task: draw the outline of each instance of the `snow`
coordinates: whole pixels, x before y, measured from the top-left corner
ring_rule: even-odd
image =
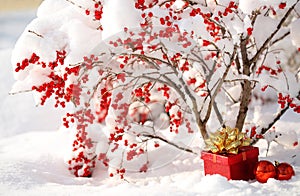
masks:
[[[254,29],[253,35],[254,33],[255,40],[258,46],[256,47],[261,47],[261,46],[268,37],[269,35],[265,33],[263,34],[261,33],[261,29],[267,29],[271,31],[269,32],[273,32],[276,28],[276,23],[277,21],[272,19],[269,17],[262,16],[258,16],[258,19],[254,25],[253,29]]]
[[[254,11],[255,11],[260,8],[264,6],[273,6],[276,10],[276,6],[280,3],[284,1],[278,0],[271,0],[273,1],[263,0],[259,1],[253,0],[248,0],[246,1],[240,1],[239,3],[239,7],[244,13],[249,14],[250,14]],[[294,2],[294,0],[292,2],[291,0],[286,3],[288,3],[287,7],[288,5],[289,7],[289,3],[293,4]]]
[[[262,7],[262,3],[259,3],[255,0],[249,0],[247,1],[241,1],[239,5],[239,7],[243,12],[247,14],[251,14],[253,10],[254,10],[260,7],[261,5]]]
[[[53,110],[51,102],[42,107],[35,107],[34,99],[30,93],[12,95],[8,95],[14,82],[13,77],[13,67],[10,61],[13,45],[25,27],[35,16],[35,11],[25,11],[16,13],[0,13],[0,61],[2,65],[0,75],[0,161],[0,195],[100,195],[209,195],[281,195],[285,194],[294,195],[300,195],[300,147],[289,148],[274,142],[271,143],[269,154],[265,157],[267,145],[265,139],[256,144],[260,149],[260,159],[284,161],[292,164],[297,174],[290,181],[278,181],[271,178],[265,185],[255,181],[248,181],[227,180],[223,177],[218,175],[204,176],[203,163],[199,155],[193,155],[185,153],[177,154],[175,158],[162,167],[157,168],[145,173],[128,173],[124,180],[108,177],[107,169],[98,164],[92,178],[76,178],[68,172],[64,159],[71,146],[72,138],[72,133],[58,126],[63,111]],[[289,111],[280,123],[276,124],[277,129],[286,134],[290,131],[295,131],[299,140],[300,130],[299,116]],[[164,152],[157,152],[157,157],[164,157]],[[194,143],[199,142],[196,137]]]
[[[298,19],[294,21],[291,26],[291,35],[293,42],[294,45],[299,48],[300,46],[300,40],[299,36],[300,30],[299,26],[300,24],[300,19]]]
[[[102,24],[103,26],[103,30],[102,35],[104,40],[105,39],[107,38],[123,31],[125,27],[132,29],[137,28],[138,28],[137,23],[138,25],[141,20],[140,13],[136,10],[134,6],[134,2],[130,0],[110,0],[105,2],[103,9],[103,20]],[[117,21],[115,22],[111,23],[113,22],[111,21]]]

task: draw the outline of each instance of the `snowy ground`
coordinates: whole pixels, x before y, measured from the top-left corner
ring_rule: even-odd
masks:
[[[98,166],[92,178],[75,178],[68,172],[63,160],[66,150],[70,145],[70,134],[65,130],[59,129],[58,124],[60,113],[47,106],[40,108],[36,108],[31,94],[20,94],[12,96],[7,95],[13,83],[13,71],[10,61],[11,51],[16,40],[30,20],[35,17],[35,11],[25,11],[16,13],[0,13],[0,63],[1,67],[0,76],[0,174],[0,195],[102,195],[219,195],[281,195],[285,194],[294,195],[300,195],[300,147],[293,149],[287,149],[273,142],[268,157],[265,158],[266,142],[262,141],[257,144],[260,148],[260,159],[284,161],[291,163],[297,173],[290,181],[279,181],[271,179],[265,184],[261,184],[255,180],[247,182],[243,181],[228,181],[219,175],[209,176],[204,176],[203,169],[203,163],[199,156],[184,154],[165,167],[143,174],[128,174],[125,181],[109,178],[105,168]],[[300,137],[300,117],[289,112],[283,122],[276,126],[284,131],[295,130]]]

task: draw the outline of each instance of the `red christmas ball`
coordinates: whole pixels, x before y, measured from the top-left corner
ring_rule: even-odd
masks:
[[[277,175],[277,170],[275,166],[269,161],[265,160],[261,160],[255,165],[254,172],[255,177],[257,180],[258,181],[262,183],[266,183],[269,178],[275,178]]]
[[[277,169],[277,174],[276,179],[281,180],[288,180],[292,178],[295,174],[293,167],[290,164],[286,163],[280,163],[276,162],[275,164]]]

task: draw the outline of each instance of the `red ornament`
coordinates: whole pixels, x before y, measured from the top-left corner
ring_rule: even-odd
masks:
[[[276,179],[281,180],[288,180],[292,178],[295,174],[293,167],[290,164],[286,163],[280,163],[276,161],[275,163],[277,170],[277,175]]]
[[[275,166],[269,161],[265,160],[260,160],[256,165],[254,169],[254,173],[256,180],[262,183],[266,183],[269,178],[275,178],[277,175],[277,170]]]

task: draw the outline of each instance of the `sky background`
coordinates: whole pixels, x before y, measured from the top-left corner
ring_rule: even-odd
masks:
[[[13,10],[19,10],[26,9],[35,8],[43,1],[41,0],[0,0],[0,12],[4,11]]]

